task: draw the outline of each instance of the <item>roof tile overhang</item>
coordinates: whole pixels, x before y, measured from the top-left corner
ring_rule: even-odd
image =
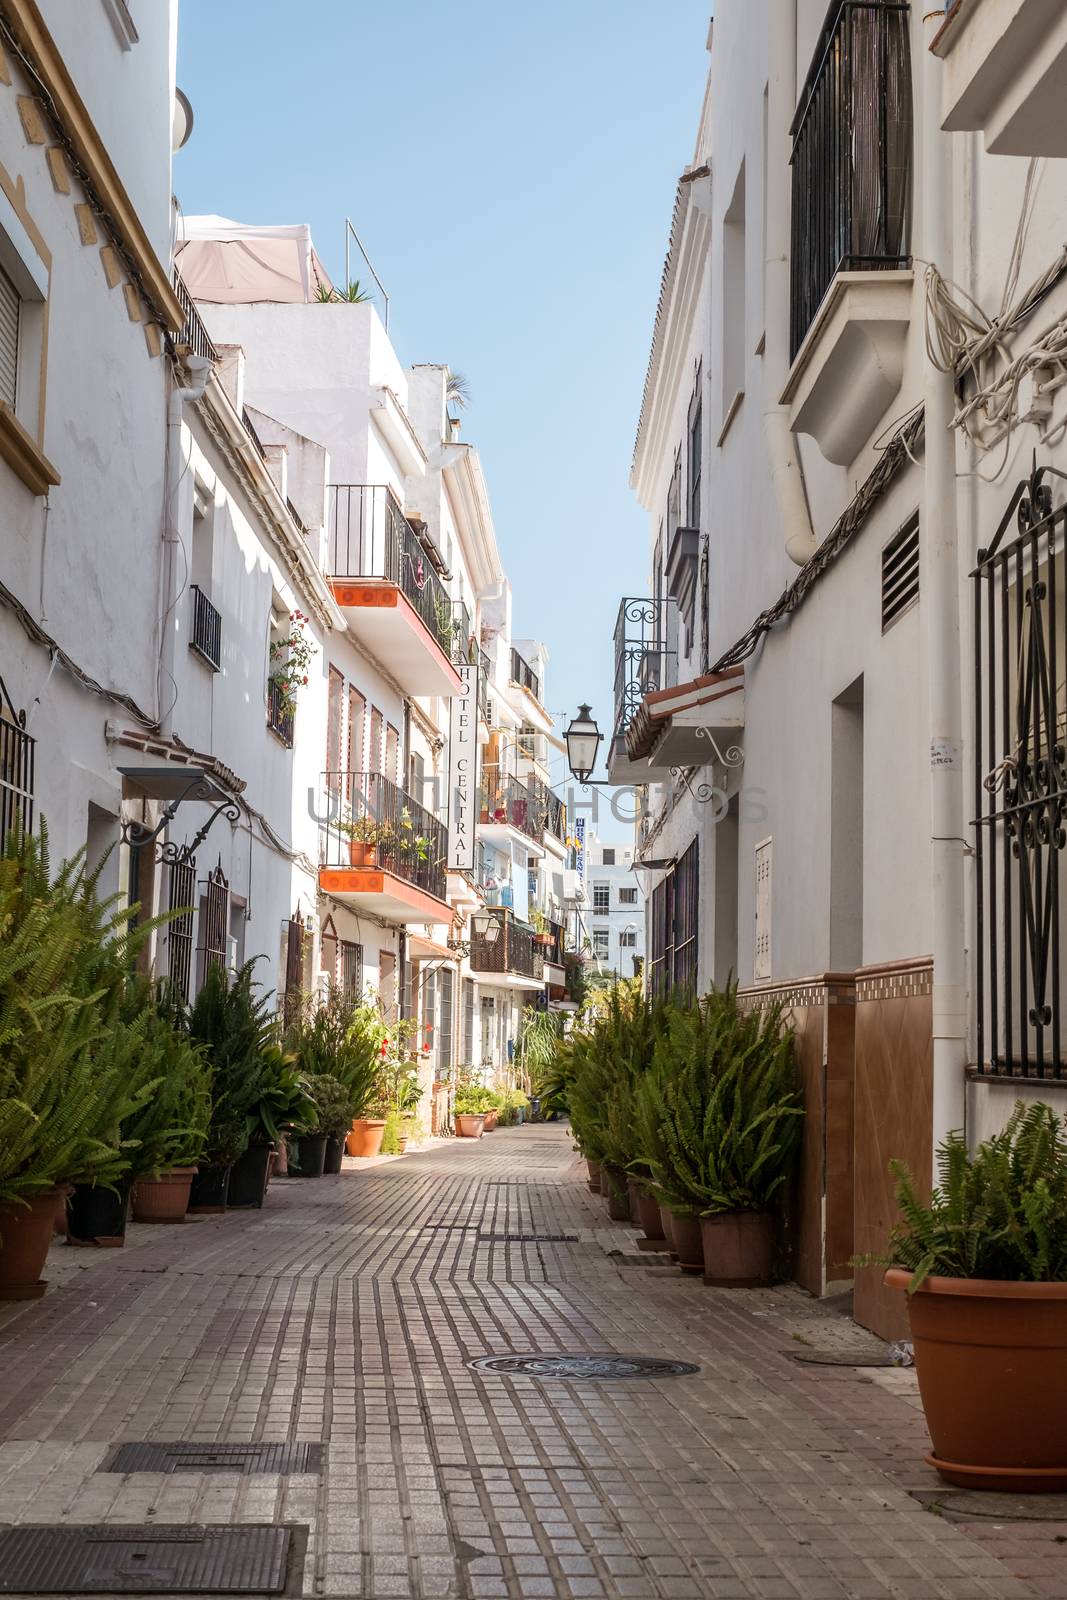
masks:
[[[648,694],[642,701],[627,731],[626,741],[628,757],[634,761],[651,759],[664,746],[665,736],[675,733],[678,750],[669,754],[669,765],[702,765],[714,755],[706,737],[711,731],[721,729],[738,732],[744,727],[744,668],[735,666]]]
[[[139,730],[123,729],[109,722],[106,732],[108,743],[135,751],[151,758],[155,763],[164,762],[174,765],[177,770],[184,768],[202,771],[219,784],[223,790],[238,796],[246,787],[246,783],[216,757],[193,749],[175,736],[169,737]],[[135,769],[123,769],[125,775],[135,780]],[[145,767],[146,772],[158,769]]]

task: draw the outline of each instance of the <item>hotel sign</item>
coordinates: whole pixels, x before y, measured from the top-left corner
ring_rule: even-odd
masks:
[[[475,863],[475,839],[478,799],[478,684],[479,666],[475,664],[458,664],[456,669],[462,681],[462,692],[450,700],[448,779],[449,830],[447,866],[449,870],[473,870]]]

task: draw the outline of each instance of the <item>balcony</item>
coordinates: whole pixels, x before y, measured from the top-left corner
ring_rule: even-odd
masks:
[[[909,10],[905,0],[838,0],[822,34],[793,125],[792,188],[791,371],[781,402],[789,406],[791,428],[814,437],[828,461],[851,464],[900,389],[912,298],[910,227],[912,195],[912,87],[908,30]]]
[[[329,492],[328,559],[330,581],[339,606],[351,614],[359,638],[408,693],[449,697],[460,694],[461,682],[452,664],[455,630],[452,601],[390,490],[382,485],[330,485]]]
[[[320,888],[353,908],[398,923],[437,923],[450,921],[446,874],[448,840],[447,827],[403,790],[382,774],[331,770],[322,775],[322,790],[330,820],[322,826],[320,845]]]
[[[489,909],[472,917],[470,963],[471,971],[491,979],[491,986],[515,988],[538,991],[544,987],[544,957],[530,930],[516,923],[509,911],[502,909]]]
[[[987,152],[998,155],[1067,157],[1067,120],[1062,113],[1067,91],[1067,11],[1059,0],[955,0],[931,48],[944,61],[942,125],[947,131],[982,131]]]
[[[625,596],[621,601],[614,633],[615,674],[614,683],[614,726],[608,756],[608,778],[614,784],[648,783],[649,776],[645,766],[630,761],[626,744],[626,734],[633,717],[646,694],[665,686],[675,670],[676,653],[665,648],[668,600]]]
[[[527,781],[527,787],[536,808],[536,813],[542,820],[542,839],[559,858],[563,859],[567,853],[567,815],[564,800],[537,778]]]
[[[276,679],[271,678],[268,683],[267,710],[267,726],[285,747],[291,749],[293,745],[295,720],[295,710]]]
[[[209,667],[213,672],[219,672],[221,665],[221,615],[197,584],[190,584],[192,606],[192,623],[189,646]]]
[[[490,769],[484,773],[480,798],[479,831],[488,839],[506,845],[510,842],[508,832],[520,835],[522,843],[531,855],[543,856],[544,811],[536,794],[514,777],[497,775]]]
[[[174,342],[180,354],[198,356],[217,364],[219,358],[205,325],[179,273],[175,270],[173,276],[173,285],[176,297],[184,314],[183,326]]]

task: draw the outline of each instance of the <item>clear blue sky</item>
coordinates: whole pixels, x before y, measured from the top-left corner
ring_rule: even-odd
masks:
[[[391,334],[403,362],[445,361],[468,377],[472,392],[463,435],[478,444],[486,470],[503,559],[514,587],[514,633],[544,638],[551,655],[546,700],[555,712],[589,699],[606,736],[612,724],[612,630],[619,597],[646,592],[646,520],[627,484],[634,434],[677,176],[691,157],[707,64],[704,46],[711,0],[468,0],[450,5],[428,0],[364,0],[319,7],[274,0],[181,0],[178,80],[195,107],[195,133],[175,162],[175,191],[187,213],[214,212],[255,223],[308,222],[328,271],[343,277],[344,217],[351,215],[391,296]],[[603,815],[599,831],[608,838],[629,832]],[[567,776],[560,757],[553,781]]]

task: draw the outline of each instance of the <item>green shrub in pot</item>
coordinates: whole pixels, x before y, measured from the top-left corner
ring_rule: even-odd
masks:
[[[211,1166],[230,1166],[242,1155],[250,1141],[250,1124],[255,1127],[264,1089],[277,1068],[277,1060],[266,1055],[275,1042],[275,1026],[266,997],[258,992],[253,976],[254,961],[248,961],[232,977],[220,966],[212,964],[189,1015],[189,1034],[195,1044],[201,1047],[212,1070],[212,1107],[204,1158]]]
[[[321,1134],[338,1139],[343,1138],[351,1126],[352,1118],[352,1100],[350,1091],[340,1080],[329,1074],[315,1074],[306,1079],[306,1089],[314,1108],[311,1120],[306,1131],[314,1135]]]
[[[157,991],[143,978],[131,992],[131,1005],[143,1020],[143,1050],[134,1068],[151,1088],[141,1107],[122,1123],[122,1138],[130,1147],[130,1175],[134,1178],[157,1176],[178,1167],[195,1166],[204,1152],[211,1115],[211,1071],[201,1047],[195,1045],[181,1025],[181,1011],[170,1001],[166,989]]]

